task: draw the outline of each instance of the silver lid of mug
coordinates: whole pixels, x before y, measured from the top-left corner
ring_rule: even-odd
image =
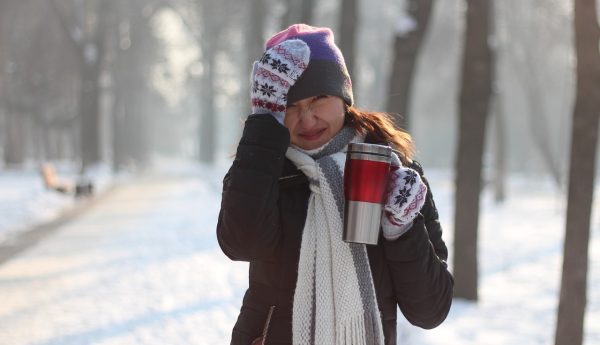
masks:
[[[392,150],[390,146],[384,145],[364,143],[349,143],[348,148],[348,153],[353,154],[357,153],[360,154],[369,154],[380,155],[388,157],[391,157]]]
[[[350,143],[348,147],[347,157],[352,160],[356,159],[360,160],[375,161],[387,163],[391,163],[391,155],[392,151],[391,147],[383,145],[362,143]]]

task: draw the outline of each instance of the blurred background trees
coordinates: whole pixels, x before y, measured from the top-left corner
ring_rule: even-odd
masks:
[[[378,0],[338,2],[334,1],[236,0],[213,2],[205,0],[134,0],[129,2],[86,0],[3,0],[0,15],[0,91],[0,154],[4,167],[17,167],[45,159],[70,161],[85,166],[97,161],[119,168],[145,167],[158,155],[175,155],[207,162],[220,161],[233,152],[243,119],[248,113],[248,80],[252,61],[260,56],[265,38],[293,22],[305,21],[315,25],[332,27],[353,71],[357,105],[366,109],[387,110],[401,115],[417,142],[419,158],[428,168],[453,169],[458,132],[458,96],[465,21],[462,2],[407,1]],[[496,157],[503,157],[506,172],[543,173],[564,189],[568,151],[569,104],[574,100],[572,36],[568,25],[573,13],[561,0],[523,2],[512,0],[494,3],[492,41],[496,56],[492,106],[493,120],[487,133],[483,159],[483,185],[495,179]],[[493,153],[503,148],[503,155]]]
[[[4,0],[0,2],[0,155],[4,168],[30,166],[44,160],[72,162],[83,170],[91,164],[104,163],[118,169],[143,169],[159,156],[175,156],[210,163],[227,159],[234,150],[243,119],[249,110],[248,83],[252,62],[261,56],[265,38],[295,21],[332,27],[352,71],[357,105],[366,109],[387,110],[398,115],[398,122],[409,128],[417,143],[419,160],[429,169],[453,169],[461,134],[459,127],[460,78],[465,37],[465,3],[404,0],[341,1],[237,0],[134,0],[123,3],[113,0]],[[489,43],[495,54],[490,111],[492,116],[482,149],[482,188],[509,172],[537,173],[549,176],[558,189],[564,189],[569,147],[569,107],[574,99],[574,51],[570,25],[574,16],[568,2],[559,0],[510,1],[492,2],[495,12],[490,18]],[[476,145],[468,138],[463,147]]]

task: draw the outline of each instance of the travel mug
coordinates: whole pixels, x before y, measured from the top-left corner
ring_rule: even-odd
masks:
[[[359,143],[350,143],[347,152],[344,175],[344,189],[345,201],[344,220],[343,241],[376,245],[378,240],[382,210],[388,181],[390,175],[391,159],[391,147],[382,145]]]

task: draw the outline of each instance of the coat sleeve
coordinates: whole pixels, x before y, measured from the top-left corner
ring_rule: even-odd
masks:
[[[221,207],[217,227],[217,238],[222,251],[233,260],[249,261],[254,260],[267,260],[272,257],[279,244],[281,235],[277,202],[279,194],[278,180],[281,174],[285,158],[285,153],[289,144],[289,131],[275,120],[272,116],[264,114],[250,115],[245,123],[243,133],[238,146],[235,158],[229,170],[224,178]]]
[[[422,177],[428,188],[426,201],[420,213],[415,220],[412,228],[405,234],[394,241],[384,241],[384,252],[390,268],[395,296],[400,309],[409,322],[417,326],[427,329],[434,328],[443,322],[449,312],[452,300],[454,282],[446,263],[448,252],[442,237],[442,230],[430,186],[424,176]],[[422,168],[415,162],[412,167],[423,175]]]

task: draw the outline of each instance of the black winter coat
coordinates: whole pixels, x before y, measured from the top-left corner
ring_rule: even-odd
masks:
[[[275,306],[268,332],[267,344],[292,344],[292,308],[301,240],[310,193],[307,178],[284,156],[290,140],[288,130],[269,115],[251,115],[247,120],[234,162],[224,178],[221,209],[217,229],[218,242],[224,252],[231,260],[249,261],[249,287],[245,294],[239,316],[233,330],[231,344],[248,345],[262,333],[270,306]],[[428,329],[438,326],[446,317],[452,301],[453,279],[446,266],[447,252],[431,191],[429,189],[424,207],[409,231],[395,241],[388,241],[380,237],[378,245],[367,247],[379,308],[381,312],[386,344],[396,344],[396,318],[397,304],[408,321],[417,326]],[[422,174],[420,166],[414,162],[413,167]]]

